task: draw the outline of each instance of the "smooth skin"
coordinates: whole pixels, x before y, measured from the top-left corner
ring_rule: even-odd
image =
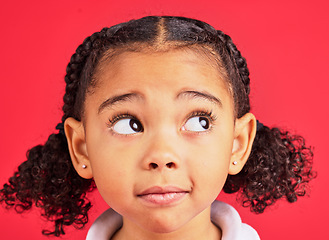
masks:
[[[235,119],[233,101],[229,86],[215,66],[210,60],[190,50],[174,50],[160,53],[124,52],[110,61],[102,62],[95,76],[97,80],[96,86],[87,94],[82,122],[69,117],[65,122],[65,131],[73,164],[80,176],[84,178],[93,178],[102,197],[113,209],[123,216],[123,226],[112,239],[118,240],[130,239],[221,239],[221,230],[210,221],[210,206],[222,189],[228,174],[237,174],[242,168],[249,156],[256,131],[256,119],[250,112],[239,119]]]

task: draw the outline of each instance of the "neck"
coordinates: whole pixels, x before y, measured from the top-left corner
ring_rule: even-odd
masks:
[[[221,239],[221,230],[217,227],[211,222],[210,213],[210,207],[205,210],[186,223],[182,226],[175,230],[168,232],[164,232],[152,231],[152,229],[148,229],[142,228],[138,225],[128,219],[123,218],[123,225],[121,229],[112,237],[112,240],[126,240],[130,239],[141,240],[167,240],[171,239],[190,240],[196,240],[203,239],[216,240]]]

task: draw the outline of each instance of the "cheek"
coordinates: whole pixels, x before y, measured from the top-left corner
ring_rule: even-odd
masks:
[[[98,144],[88,151],[91,166],[94,180],[99,191],[105,201],[110,205],[112,205],[112,200],[116,198],[123,199],[118,196],[124,196],[128,192],[131,187],[130,183],[133,176],[131,159],[128,155],[127,152],[123,153],[122,151],[116,151],[116,148],[110,145],[110,147],[106,144]]]
[[[118,200],[122,201],[129,193],[131,188],[131,184],[129,184],[131,176],[127,172],[122,170],[116,166],[112,164],[108,164],[104,166],[101,166],[101,170],[94,171],[94,180],[98,190],[104,200],[108,205],[112,206],[117,205],[116,201]]]
[[[210,139],[203,147],[198,150],[194,148],[190,156],[194,158],[194,164],[193,169],[195,180],[196,187],[200,188],[204,192],[209,194],[213,194],[217,196],[220,191],[225,183],[228,173],[231,155],[232,149],[232,145],[229,141],[225,141],[222,139],[231,139],[231,137],[223,138],[217,138],[219,137]]]

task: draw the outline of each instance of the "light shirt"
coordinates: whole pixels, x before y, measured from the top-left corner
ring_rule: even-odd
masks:
[[[221,240],[260,240],[260,238],[256,231],[250,226],[242,222],[239,214],[233,207],[226,203],[218,201],[215,201],[211,207],[211,219],[214,224],[220,228],[222,232],[222,236]],[[90,228],[87,235],[86,240],[109,240],[122,225],[122,217],[112,209],[108,209],[97,218]]]

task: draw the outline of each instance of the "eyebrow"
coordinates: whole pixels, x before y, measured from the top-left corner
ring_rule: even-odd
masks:
[[[139,99],[143,98],[140,94],[136,93],[128,93],[126,94],[118,95],[111,97],[106,100],[99,106],[98,110],[98,114],[100,114],[105,108],[109,108],[116,104],[121,103],[119,102],[131,101],[134,99]],[[222,103],[221,100],[211,94],[206,92],[192,91],[184,91],[179,93],[176,97],[176,99],[183,97],[193,98],[191,99],[199,98],[207,100],[216,104],[222,107]]]
[[[140,94],[136,93],[129,93],[127,94],[117,95],[109,98],[102,103],[99,107],[98,110],[98,114],[99,114],[106,108],[112,107],[112,106],[121,102],[130,101],[131,101],[134,99],[139,99],[143,97]]]
[[[193,98],[191,99],[198,98],[199,98],[207,100],[216,104],[220,106],[218,107],[222,107],[222,101],[218,98],[211,94],[207,92],[191,91],[183,91],[178,94],[176,98],[184,97]]]

